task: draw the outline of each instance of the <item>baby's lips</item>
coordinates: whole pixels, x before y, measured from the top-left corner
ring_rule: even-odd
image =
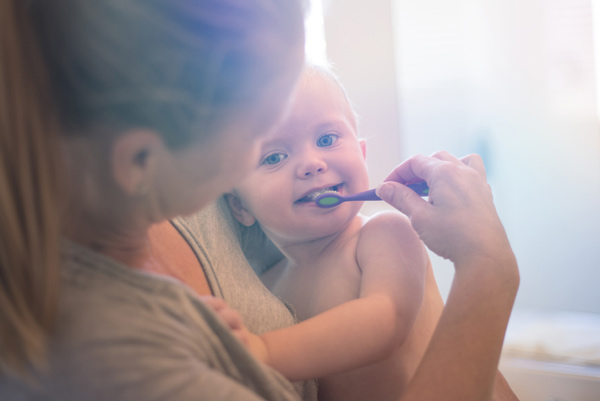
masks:
[[[331,186],[325,187],[321,189],[306,193],[305,195],[296,201],[297,202],[309,202],[313,201],[320,195],[327,192],[338,192],[338,188],[340,184],[336,184]]]

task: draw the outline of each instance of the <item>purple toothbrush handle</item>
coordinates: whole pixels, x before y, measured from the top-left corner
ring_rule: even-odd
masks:
[[[380,200],[382,199],[375,194],[376,189],[372,189],[352,195],[344,197],[344,201],[367,201]],[[428,196],[429,192],[429,188],[425,181],[422,181],[411,184],[406,185],[415,191],[420,196]]]
[[[375,189],[371,189],[366,191],[357,193],[353,195],[346,196],[344,197],[344,201],[363,201],[376,200],[380,200],[382,199],[375,194]]]
[[[429,188],[426,182],[424,181],[420,181],[410,184],[405,185],[410,188],[418,194],[419,196],[424,197],[429,196]]]

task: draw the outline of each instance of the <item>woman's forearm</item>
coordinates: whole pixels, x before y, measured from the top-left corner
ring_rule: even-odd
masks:
[[[477,258],[456,266],[456,275],[446,305],[428,349],[413,379],[400,400],[437,400],[478,401],[490,399],[497,372],[497,368],[506,327],[518,288],[519,280],[517,265],[512,252],[508,251],[502,259]]]
[[[480,401],[489,399],[492,393],[505,332],[519,284],[518,266],[494,204],[490,186],[487,182],[483,159],[477,155],[469,155],[459,159],[442,150],[430,156],[416,155],[397,166],[376,191],[382,199],[406,214],[411,220],[413,227],[428,248],[437,254],[454,262],[455,276],[447,302],[425,355],[401,399],[406,400],[443,400]],[[428,200],[424,200],[404,184],[423,179],[430,187]]]

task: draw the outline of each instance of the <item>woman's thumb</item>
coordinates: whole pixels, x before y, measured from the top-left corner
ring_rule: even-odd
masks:
[[[376,193],[381,199],[400,211],[410,217],[414,210],[423,200],[411,189],[406,186],[396,182],[389,181],[381,184],[376,188]]]

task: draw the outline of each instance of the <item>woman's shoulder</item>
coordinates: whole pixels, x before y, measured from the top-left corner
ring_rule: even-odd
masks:
[[[159,322],[165,327],[183,321],[186,315],[192,317],[202,312],[204,308],[191,289],[176,279],[158,274],[141,271],[125,266],[103,255],[73,243],[68,243],[63,253],[61,309],[62,314],[72,315],[72,322],[87,326],[90,330],[80,327],[87,333],[96,331],[100,332],[109,326],[113,332],[130,329],[134,324],[147,325],[147,330]],[[77,324],[69,326],[76,328]]]
[[[205,304],[187,287],[173,279],[130,269],[94,252],[75,245],[70,247],[64,260],[61,300],[59,305],[58,330],[51,339],[49,364],[50,372],[44,379],[61,393],[67,389],[79,389],[90,393],[90,399],[117,399],[121,396],[128,399],[167,399],[174,383],[178,385],[178,399],[187,399],[194,392],[203,399],[219,399],[214,384],[219,382],[244,399],[259,399],[248,388],[273,386],[292,400],[295,395],[288,384],[259,367],[244,347],[221,322],[209,306]],[[66,382],[60,377],[69,377]],[[253,376],[258,369],[260,374]]]

